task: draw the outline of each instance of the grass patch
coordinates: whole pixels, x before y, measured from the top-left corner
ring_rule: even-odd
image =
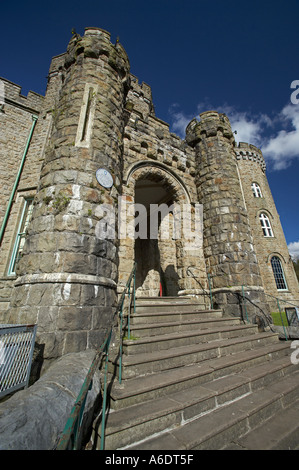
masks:
[[[129,339],[127,335],[123,337],[123,340],[137,340],[140,338],[138,337],[133,336],[135,335],[130,334],[130,338]]]
[[[280,312],[272,312],[271,315],[273,320],[273,324],[277,326],[288,326],[288,322],[287,317],[285,312],[281,312],[281,315]],[[283,325],[282,323],[283,320]]]

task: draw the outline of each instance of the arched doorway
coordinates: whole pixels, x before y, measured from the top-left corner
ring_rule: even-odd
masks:
[[[137,297],[171,296],[196,294],[197,287],[193,280],[187,274],[187,269],[189,265],[198,266],[202,265],[203,257],[202,250],[190,251],[186,248],[187,244],[182,233],[176,233],[177,214],[182,215],[186,207],[192,206],[188,191],[184,183],[174,173],[160,163],[144,161],[133,165],[125,173],[122,198],[126,211],[125,223],[129,224],[134,221],[135,236],[125,236],[120,239],[119,254],[119,286],[121,291],[131,271],[134,261],[138,262],[136,280]]]
[[[174,203],[177,203],[174,190],[165,181],[162,177],[158,178],[155,174],[153,179],[146,179],[140,178],[136,181],[135,188],[135,201],[137,212],[140,205],[143,210],[143,217],[146,212],[145,230],[135,240],[134,254],[137,264],[136,283],[137,295],[152,296],[177,296],[180,289],[177,262],[177,252],[176,241],[173,236],[173,211]],[[140,217],[140,224],[144,221]],[[140,226],[136,228],[140,232]]]

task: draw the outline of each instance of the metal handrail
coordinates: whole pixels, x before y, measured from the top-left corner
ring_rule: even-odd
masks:
[[[283,317],[282,316],[281,307],[280,303],[283,302],[294,307],[299,308],[299,306],[298,304],[296,305],[289,301],[284,299],[282,299],[272,295],[265,292],[265,295],[269,297],[273,298],[276,300],[279,311],[281,321],[281,325],[282,324],[285,337],[286,340],[290,339],[286,331],[285,326],[289,326],[288,325],[284,325]]]
[[[128,339],[130,339],[130,326],[131,304],[131,284],[133,280],[133,308],[135,314],[136,308],[135,300],[136,298],[136,271],[137,263],[134,263],[134,265],[126,285],[119,303],[119,308],[120,328],[119,332],[120,332],[119,367],[119,384],[122,380],[122,366],[123,340],[123,336],[124,327],[123,329],[124,313],[124,303],[126,294],[128,293],[129,303],[128,314],[127,319]]]
[[[135,289],[136,269],[137,265],[135,262],[134,265],[117,307],[113,316],[112,324],[105,337],[104,341],[96,353],[86,377],[70,414],[64,429],[54,450],[77,450],[78,448],[83,415],[88,391],[91,389],[93,377],[101,362],[105,353],[104,381],[101,431],[101,450],[104,450],[105,421],[106,411],[107,389],[108,361],[109,359],[109,348],[114,328],[114,321],[116,316],[119,315],[120,323],[120,339],[119,362],[119,380],[121,384],[122,364],[122,352],[123,330],[123,312],[125,297],[128,290],[131,302],[131,284],[133,279],[133,304],[135,313]],[[130,303],[128,315],[128,325],[130,320]]]
[[[281,322],[286,340],[290,339],[289,338],[285,328],[286,325],[284,323],[281,309],[280,302],[283,302],[294,307],[295,307],[299,308],[299,306],[294,304],[288,300],[282,299],[272,295],[265,292],[264,291],[264,295],[272,298],[276,300],[280,316]],[[243,285],[242,284],[242,289],[243,301],[245,309],[247,314],[246,305],[246,301],[250,302],[261,310],[267,320],[268,320],[267,316],[260,307],[252,302],[249,298],[245,296],[244,291],[244,287],[250,288],[249,286]],[[247,317],[247,319],[249,323],[248,316]],[[269,325],[272,331],[271,325]]]
[[[97,351],[91,365],[71,412],[64,429],[54,450],[67,450],[65,449],[77,450],[84,409],[88,391],[91,389],[93,377],[100,363],[103,354],[109,347],[112,330],[111,328],[100,348]]]
[[[209,292],[209,294],[203,287],[201,283],[198,278],[196,278],[194,274],[191,270],[191,266],[189,266],[186,271],[187,275],[190,273],[193,278],[200,286],[203,292],[203,294],[208,296],[209,297],[210,305],[211,310],[213,310],[213,303],[211,286],[210,279],[210,275],[208,274]],[[192,269],[196,269],[196,268],[192,266]]]

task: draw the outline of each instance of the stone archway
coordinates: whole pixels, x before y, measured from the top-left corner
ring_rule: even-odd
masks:
[[[122,200],[127,209],[133,205],[137,212],[133,211],[138,234],[136,238],[126,236],[120,240],[119,259],[119,287],[123,286],[131,271],[135,259],[137,263],[137,273],[136,280],[137,296],[159,296],[162,292],[162,296],[174,296],[188,294],[197,287],[192,279],[186,275],[188,266],[202,264],[203,256],[201,252],[192,253],[192,262],[186,247],[186,241],[183,236],[174,236],[173,227],[173,222],[176,212],[166,210],[167,216],[163,210],[158,210],[158,215],[153,213],[157,209],[179,207],[180,214],[183,215],[183,208],[191,206],[191,202],[188,190],[182,181],[171,171],[162,164],[145,161],[133,165],[127,172],[123,187]],[[158,217],[158,229],[155,237],[152,232],[152,216]],[[146,218],[146,233],[140,233],[140,222]],[[143,207],[147,208],[145,213]]]

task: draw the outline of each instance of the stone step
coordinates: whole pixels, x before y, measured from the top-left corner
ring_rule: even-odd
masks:
[[[202,343],[206,343],[212,341],[238,337],[259,333],[256,325],[246,325],[238,324],[240,325],[216,326],[199,330],[195,329],[166,334],[161,334],[154,336],[145,337],[138,339],[136,338],[131,340],[127,339],[123,341],[123,350],[125,354],[130,355],[144,353],[150,353],[155,351],[159,351],[172,348],[176,348],[187,345]]]
[[[159,313],[168,312],[173,313],[194,312],[199,312],[201,313],[215,311],[213,310],[207,310],[203,309],[202,303],[189,302],[185,302],[178,301],[176,302],[158,302],[140,303],[136,302],[135,306],[135,310],[137,315],[143,313]]]
[[[263,448],[263,441],[265,437],[262,433],[261,422],[265,422],[263,426],[270,424],[269,418],[273,423],[279,412],[282,416],[287,410],[290,417],[292,409],[298,424],[299,412],[298,406],[299,376],[298,371],[262,389],[240,397],[232,402],[211,411],[205,412],[201,415],[188,421],[182,421],[180,426],[174,425],[158,435],[140,442],[127,446],[126,449],[135,450],[215,450],[224,449],[228,443],[232,442],[244,435],[244,441],[248,432],[257,428],[261,429],[260,436],[261,441],[259,445]],[[272,436],[278,442],[280,429],[277,421],[276,432],[275,428],[271,428]],[[298,432],[295,428],[297,424],[293,423],[293,435],[298,436]],[[287,439],[283,435],[284,449],[288,448]],[[291,407],[296,399],[296,408]],[[287,429],[286,418],[284,427]],[[295,441],[294,446],[298,445],[298,441]],[[265,438],[269,441],[269,436]]]
[[[257,427],[250,431],[245,436],[236,439],[232,442],[224,447],[223,450],[299,450],[299,399],[297,397],[288,408],[283,409]]]
[[[132,338],[123,340],[122,371],[122,384],[117,382],[119,357],[109,360],[109,411],[105,435],[106,449],[153,449],[157,450],[210,449],[221,449],[227,446],[241,447],[239,440],[254,426],[260,425],[263,419],[269,418],[298,398],[299,385],[297,368],[290,361],[290,343],[279,341],[277,334],[270,332],[259,333],[256,325],[246,325],[237,317],[224,317],[221,310],[203,310],[197,299],[175,298],[142,298],[136,300],[136,312],[131,316],[130,327]],[[98,439],[99,426],[94,426],[94,440]]]
[[[283,377],[292,372],[294,368],[287,356],[282,359],[251,368],[232,376],[228,376],[188,388],[188,390],[179,391],[160,398],[115,411],[109,414],[106,426],[105,439],[105,449],[116,449],[148,437],[171,427],[176,426],[201,414],[209,412],[234,400],[239,397],[247,394]]]
[[[261,364],[266,364],[271,360],[277,360],[287,355],[289,361],[290,348],[289,344],[285,342],[281,342],[277,341],[266,346],[260,347],[254,350],[243,351],[226,356],[215,358],[198,363],[159,372],[154,374],[146,375],[125,380],[120,385],[115,378],[110,395],[110,409],[118,409],[122,408],[146,401],[166,396],[167,394],[187,389],[196,385],[228,375],[237,373],[244,369],[252,366],[256,367]]]
[[[145,297],[139,296],[141,297],[136,297],[136,305],[142,305],[163,304],[171,304],[169,305],[177,304],[181,304],[200,303],[200,301],[193,297],[164,296],[160,297],[161,296],[151,297]]]
[[[213,327],[217,325],[221,327],[229,325],[240,325],[240,318],[224,317],[220,318],[200,319],[201,317],[194,320],[184,321],[174,321],[153,323],[141,324],[131,324],[130,329],[131,333],[134,337],[139,338],[153,336],[157,334],[161,334],[174,333],[176,332],[202,329]],[[125,330],[127,333],[127,328]]]
[[[178,322],[193,321],[200,319],[207,319],[222,318],[222,310],[200,310],[198,311],[190,310],[189,306],[186,306],[187,311],[182,311],[180,308],[178,311],[174,310],[158,311],[157,310],[133,314],[131,316],[130,321],[132,325],[137,325],[150,323],[165,322],[174,321]]]
[[[269,344],[272,342],[278,343],[277,335],[272,333],[259,333],[259,334],[221,340],[217,340],[202,344],[189,344],[185,346],[174,347],[166,350],[158,350],[148,353],[141,353],[128,356],[124,354],[122,359],[123,369],[122,376],[124,380],[130,378],[138,376],[167,370],[205,361],[209,359],[216,358],[226,355],[256,348]],[[113,363],[112,368],[118,372],[118,363]]]

